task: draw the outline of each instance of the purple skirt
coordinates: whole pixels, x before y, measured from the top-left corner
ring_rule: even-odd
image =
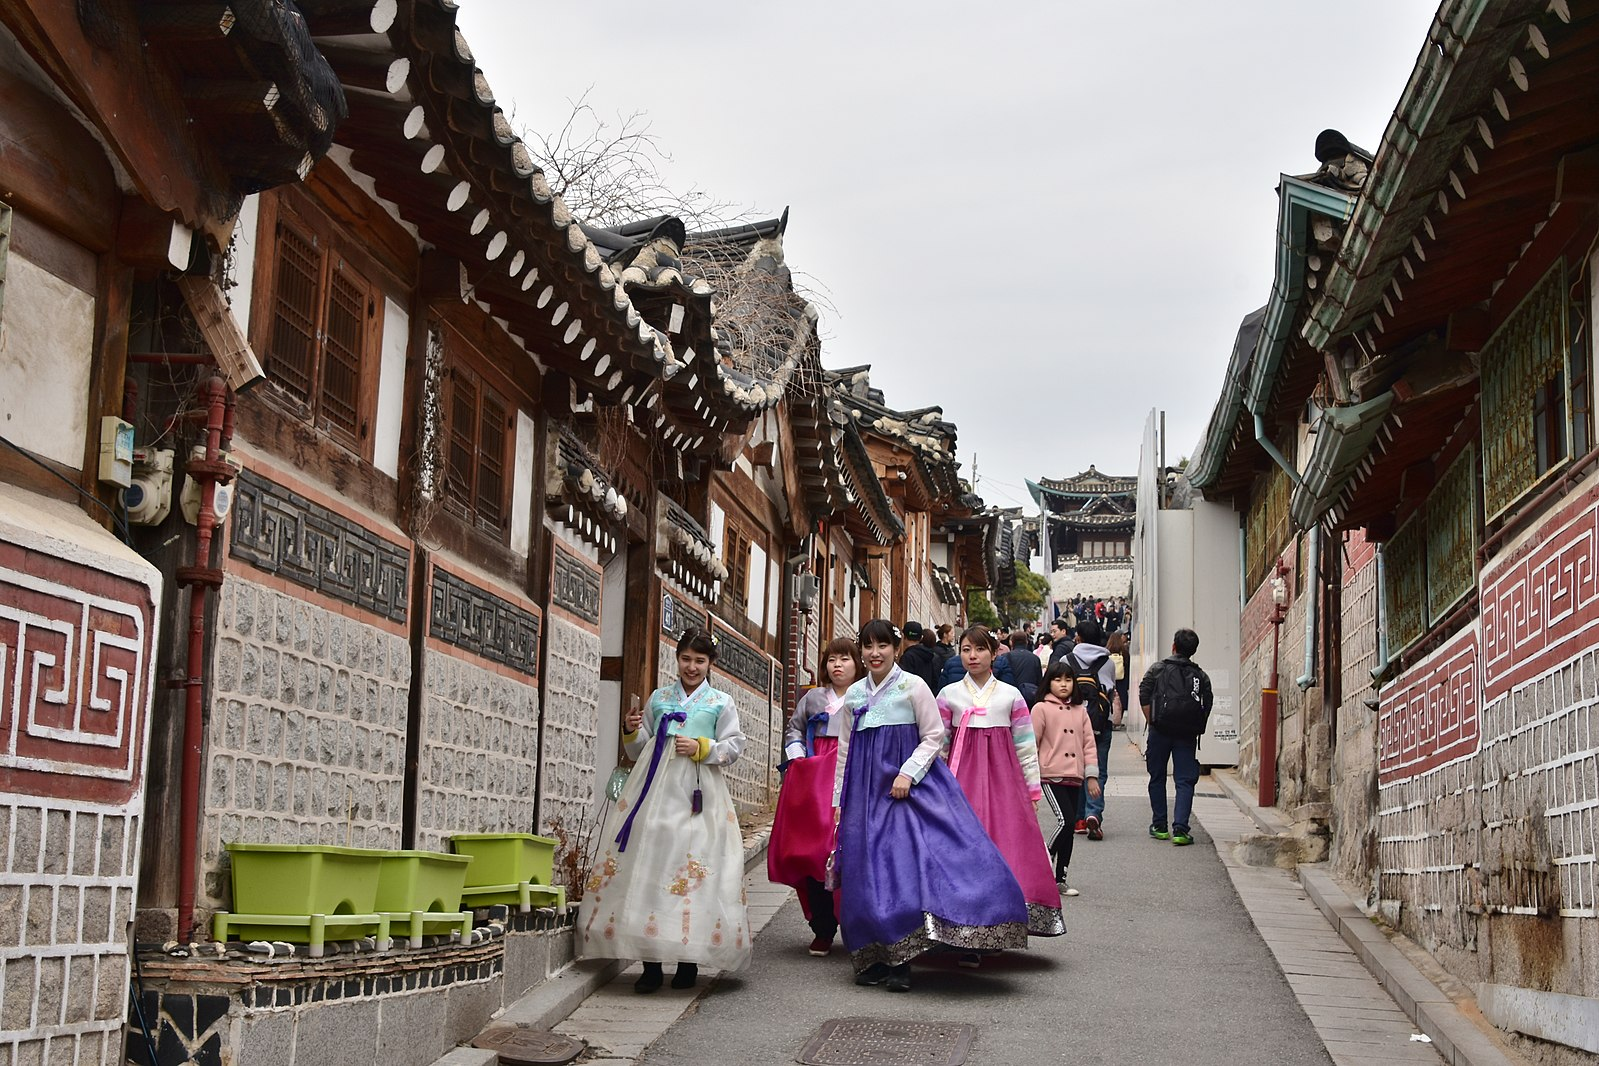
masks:
[[[937,759],[906,800],[894,800],[889,793],[894,779],[921,740],[913,723],[855,731],[849,741],[835,871],[840,891],[840,924],[845,946],[857,971],[877,963],[900,964],[940,944],[972,952],[1025,947],[1028,935],[1028,909],[1019,884],[943,761]]]

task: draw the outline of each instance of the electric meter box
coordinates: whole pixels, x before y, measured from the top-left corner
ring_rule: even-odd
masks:
[[[98,481],[125,489],[131,485],[133,472],[134,426],[116,416],[104,416],[101,420],[101,427],[98,470]]]

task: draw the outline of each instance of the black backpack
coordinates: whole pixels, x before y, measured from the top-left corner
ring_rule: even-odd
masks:
[[[1178,737],[1198,737],[1205,732],[1209,711],[1205,706],[1203,696],[1203,674],[1198,666],[1189,661],[1169,658],[1161,663],[1155,679],[1152,713],[1152,725],[1167,735]]]
[[[1112,703],[1109,694],[1100,682],[1098,671],[1108,659],[1108,653],[1101,653],[1086,663],[1074,650],[1067,655],[1074,672],[1073,692],[1089,692],[1085,704],[1094,734],[1101,735],[1111,730]]]

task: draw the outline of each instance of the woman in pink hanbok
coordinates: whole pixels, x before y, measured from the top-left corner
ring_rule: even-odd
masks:
[[[1020,884],[1027,904],[1029,934],[1036,936],[1059,936],[1065,932],[1059,892],[1034,805],[1042,795],[1037,747],[1027,703],[1018,689],[992,676],[997,640],[984,626],[971,626],[962,634],[959,651],[968,674],[962,679],[941,689],[937,704],[947,727],[946,751],[950,768],[978,817]],[[969,956],[960,961],[965,965],[976,965],[977,958]]]
[[[838,769],[839,738],[846,729],[849,713],[844,706],[845,693],[864,672],[856,642],[843,636],[828,643],[823,658],[828,684],[809,690],[798,700],[785,732],[783,777],[768,849],[768,874],[770,881],[794,887],[814,936],[808,953],[818,957],[829,955],[838,927],[834,892],[825,886],[827,863],[835,847],[835,824],[832,801]]]

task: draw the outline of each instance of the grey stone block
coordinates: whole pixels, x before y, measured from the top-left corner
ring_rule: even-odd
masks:
[[[448,1011],[448,990],[413,992],[391,996],[381,1001],[377,1056],[378,1066],[426,1066],[448,1051],[455,1044],[446,1031]]]
[[[446,1032],[451,1043],[461,1043],[471,1040],[502,1007],[501,981],[456,984],[448,987]]]
[[[284,1066],[295,1061],[293,1053],[296,1016],[290,1011],[245,1014],[238,1029],[238,1043],[235,1050],[237,1066]]]
[[[497,1066],[499,1060],[497,1054],[490,1050],[464,1047],[455,1049],[437,1060],[433,1066]]]
[[[376,1056],[379,1011],[375,1002],[362,1002],[313,1005],[300,1011],[296,1038],[294,1062],[300,1066],[342,1063],[374,1063]]]
[[[543,981],[550,972],[551,947],[549,934],[539,932],[512,932],[507,934],[504,949],[503,997],[506,1004],[513,1002],[531,988]]]

